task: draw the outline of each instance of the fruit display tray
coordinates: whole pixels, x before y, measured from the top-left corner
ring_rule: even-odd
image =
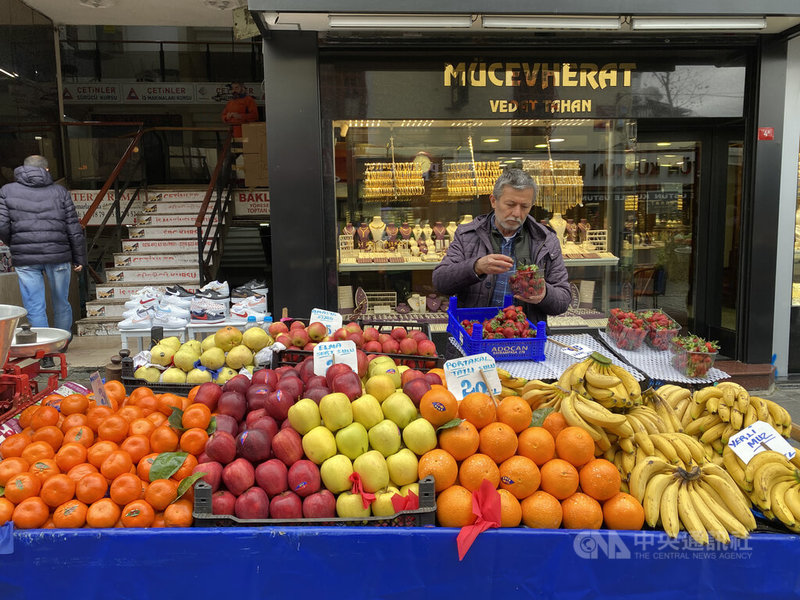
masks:
[[[466,355],[473,355],[483,353],[488,353],[497,361],[514,361],[525,360],[539,362],[545,361],[546,323],[541,321],[534,325],[528,320],[530,328],[536,331],[536,338],[482,339],[482,329],[474,328],[472,338],[460,323],[465,319],[482,322],[495,316],[500,309],[497,307],[457,308],[457,299],[454,295],[450,300],[448,310],[448,322],[447,331],[456,341]]]
[[[436,506],[434,489],[435,485],[433,475],[419,481],[419,508],[400,512],[388,517],[368,517],[360,519],[339,518],[267,519],[243,519],[230,515],[213,515],[212,510],[212,491],[210,485],[201,480],[195,483],[193,515],[195,527],[273,526],[348,526],[411,527],[435,527]]]
[[[150,383],[145,380],[134,377],[133,359],[130,356],[122,359],[122,374],[121,381],[125,387],[126,393],[130,394],[135,389],[142,386],[146,386],[151,389],[154,393],[173,393],[180,396],[187,396],[189,392],[196,384],[190,384],[166,383],[160,382]]]

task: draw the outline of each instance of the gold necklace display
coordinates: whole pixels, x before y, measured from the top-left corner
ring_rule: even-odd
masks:
[[[471,160],[467,162],[445,163],[445,183],[448,196],[471,196],[492,194],[494,183],[502,172],[499,161],[475,161],[472,136],[468,136],[468,141]]]
[[[372,201],[397,201],[402,197],[423,195],[425,191],[425,185],[422,171],[418,163],[410,162],[395,162],[394,138],[390,137],[391,162],[365,163],[364,184],[364,199]]]
[[[584,180],[580,175],[580,160],[553,160],[550,147],[550,139],[549,134],[546,138],[548,156],[548,160],[523,160],[523,170],[532,176],[538,187],[538,191],[535,204],[552,213],[564,213],[569,209],[578,205],[582,205]]]

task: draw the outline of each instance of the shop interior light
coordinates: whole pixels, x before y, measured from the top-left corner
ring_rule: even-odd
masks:
[[[724,17],[704,18],[682,17],[632,17],[631,28],[635,30],[755,30],[765,30],[767,23],[764,17]]]
[[[329,28],[356,29],[362,28],[371,29],[399,28],[408,29],[447,28],[471,28],[473,21],[471,15],[350,15],[344,14],[340,15],[333,14],[328,17]]]
[[[10,72],[2,68],[0,68],[0,72],[1,72],[9,77],[14,78],[16,78],[20,76],[15,72]]]
[[[563,142],[566,140],[563,138],[552,138],[548,141],[550,141],[550,143],[558,143]]]
[[[537,144],[533,147],[538,148],[547,148],[547,144],[545,143],[539,143],[541,144]]]
[[[500,28],[505,29],[513,28],[559,30],[619,30],[621,26],[620,17],[576,17],[564,16],[550,17],[516,16],[511,15],[507,16],[482,16],[482,27],[488,29]]]
[[[499,138],[485,138],[481,140],[484,143],[497,143],[500,141]]]
[[[671,145],[671,143],[669,142],[657,142],[656,145],[660,147],[667,147]]]
[[[114,6],[118,3],[118,0],[79,0],[79,4],[85,7],[92,8],[110,8]]]

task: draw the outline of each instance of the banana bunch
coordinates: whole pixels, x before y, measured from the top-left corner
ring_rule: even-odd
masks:
[[[748,498],[737,488],[736,484],[724,468],[709,462],[699,465],[694,465],[688,470],[654,456],[637,464],[631,473],[628,491],[641,502],[644,508],[646,521],[652,528],[660,525],[670,537],[675,538],[682,528],[699,544],[709,544],[709,535],[721,543],[729,543],[731,535],[742,538],[747,537],[756,526]]]
[[[568,392],[551,383],[546,383],[539,380],[530,380],[521,388],[517,390],[519,396],[526,400],[533,410],[542,407],[552,407],[556,411],[560,410],[560,405],[563,398]]]
[[[583,361],[574,364],[564,371],[557,384],[563,388],[577,391],[580,395],[591,398],[606,408],[619,408],[630,407],[640,404],[642,392],[639,384],[631,373],[620,366],[613,364],[608,358],[594,351],[590,356]]]
[[[563,396],[560,405],[560,410],[569,426],[579,427],[587,431],[594,441],[597,455],[607,452],[617,445],[629,453],[635,453],[635,449],[632,441],[634,433],[625,415],[614,413],[593,400],[584,397],[573,390]]]
[[[514,377],[506,370],[498,368],[497,371],[502,387],[499,396],[501,399],[510,396],[521,396],[520,390],[522,390],[525,385],[530,381],[523,377]]]
[[[652,388],[649,388],[643,392],[642,396],[643,400],[643,405],[654,409],[657,414],[668,428],[672,432],[683,432],[683,427],[676,411],[669,399],[660,393],[663,386],[657,391]],[[683,388],[677,388],[685,392],[687,404],[691,393]],[[677,394],[672,395],[677,397]]]
[[[796,467],[800,462],[798,455],[791,461],[782,454],[774,451],[764,451],[757,454],[746,464],[726,445],[723,451],[724,466],[735,482],[744,493],[748,494],[752,502],[769,518],[777,519],[793,532],[800,533],[800,471]]]
[[[635,448],[635,453],[627,453],[620,448],[614,448],[604,453],[604,458],[615,464],[624,483],[628,482],[634,467],[654,457],[664,460],[670,464],[686,469],[690,468],[695,465],[703,465],[712,459],[704,447],[697,439],[679,432],[656,431],[652,428],[648,430],[639,426],[637,421],[633,440]]]
[[[757,421],[764,421],[770,424],[785,438],[791,434],[791,417],[785,409],[773,401],[750,395],[742,386],[733,382],[721,382],[714,386],[705,387],[694,392],[688,405],[683,404],[684,408],[676,411],[687,434],[698,437],[702,443],[709,445],[721,456],[730,437],[742,429],[751,425]],[[677,391],[668,397],[677,397]],[[686,398],[681,398],[679,405],[683,403]]]

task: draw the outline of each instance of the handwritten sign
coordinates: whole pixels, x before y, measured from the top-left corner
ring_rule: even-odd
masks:
[[[349,339],[345,341],[327,342],[323,342],[316,345],[313,350],[314,360],[314,371],[315,375],[324,376],[327,370],[334,362],[349,365],[354,372],[358,373],[358,362],[355,343]]]
[[[730,437],[728,444],[737,456],[746,464],[757,454],[768,449],[785,455],[790,460],[796,455],[796,450],[770,425],[763,421],[758,421]]]
[[[98,371],[94,371],[89,377],[90,382],[94,395],[95,400],[97,405],[106,406],[111,406],[106,394],[101,377]]]
[[[342,327],[343,322],[341,313],[314,308],[311,313],[309,323],[319,322],[325,325],[327,330],[327,335],[331,335],[333,332]]]
[[[487,353],[449,360],[444,365],[445,377],[448,390],[452,392],[458,400],[471,393],[476,392],[499,394],[502,388],[494,358]]]

